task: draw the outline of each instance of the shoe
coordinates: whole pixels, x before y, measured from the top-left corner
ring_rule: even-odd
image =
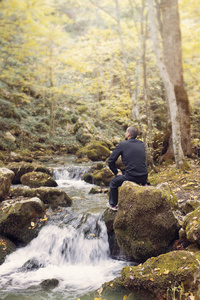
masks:
[[[113,206],[115,207],[111,207],[111,208],[113,211],[117,211],[118,210],[117,206]]]
[[[118,210],[117,206],[113,206],[115,207],[111,206],[108,202],[107,207],[109,208],[113,210],[113,211],[117,211]]]

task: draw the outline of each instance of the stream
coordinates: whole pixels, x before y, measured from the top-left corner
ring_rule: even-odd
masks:
[[[94,186],[81,180],[81,176],[92,166],[92,163],[78,164],[74,162],[74,156],[70,155],[65,157],[55,159],[45,164],[53,169],[53,176],[58,184],[58,188],[63,189],[67,194],[73,198],[73,205],[69,208],[62,208],[56,212],[49,210],[48,214],[49,218],[46,226],[42,228],[38,236],[27,246],[19,249],[7,257],[6,261],[0,267],[0,299],[13,300],[41,300],[45,299],[64,300],[74,300],[89,292],[97,289],[104,283],[119,275],[121,270],[127,263],[123,261],[112,259],[109,254],[109,249],[107,233],[105,223],[101,220],[101,216],[105,209],[108,201],[108,194],[89,194],[90,189]],[[39,283],[47,279],[55,279],[59,280],[59,285],[53,289],[49,290],[44,290]]]

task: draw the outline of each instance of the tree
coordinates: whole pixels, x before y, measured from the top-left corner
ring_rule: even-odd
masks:
[[[173,148],[175,160],[177,167],[181,169],[183,166],[183,152],[181,144],[181,136],[180,121],[178,112],[178,108],[176,100],[176,97],[174,89],[174,85],[172,81],[168,72],[162,56],[162,53],[158,37],[158,27],[156,21],[156,16],[154,6],[154,1],[152,0],[148,0],[149,13],[149,17],[151,30],[151,34],[155,53],[158,67],[159,69],[160,75],[163,81],[166,90],[169,106],[171,120],[172,126],[172,138]]]
[[[184,155],[191,155],[191,145],[190,122],[190,112],[188,96],[184,86],[182,56],[181,36],[179,15],[178,8],[178,0],[161,0],[160,6],[162,22],[162,28],[161,26],[162,33],[163,55],[167,71],[174,86],[174,88],[180,121],[181,135],[181,143]]]

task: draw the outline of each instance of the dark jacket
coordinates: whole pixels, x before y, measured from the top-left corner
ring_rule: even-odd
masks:
[[[145,147],[143,142],[139,140],[131,138],[131,139],[120,142],[118,146],[114,149],[108,161],[108,163],[109,167],[114,174],[117,175],[118,171],[115,163],[120,155],[121,155],[122,161],[125,166],[126,166],[124,174],[126,177],[131,179],[132,178],[130,177],[147,175],[148,173],[145,151]]]

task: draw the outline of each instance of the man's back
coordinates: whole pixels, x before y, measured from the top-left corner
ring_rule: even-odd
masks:
[[[108,163],[110,168],[113,172],[115,174],[117,173],[115,163],[118,157],[121,155],[122,159],[122,161],[126,167],[125,172],[126,177],[130,178],[134,176],[142,176],[147,174],[148,173],[146,161],[145,149],[144,144],[143,142],[133,138],[128,139],[130,140],[123,141],[115,148],[110,157]]]

